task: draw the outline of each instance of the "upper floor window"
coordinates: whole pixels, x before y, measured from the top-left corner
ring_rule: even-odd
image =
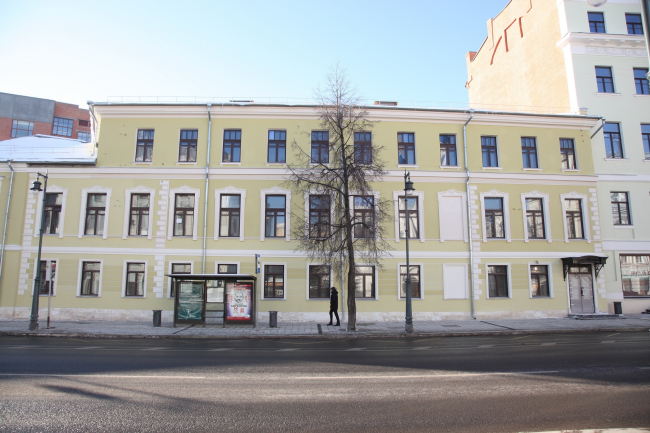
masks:
[[[353,198],[354,208],[354,238],[370,238],[374,237],[374,196],[356,196]]]
[[[455,135],[444,134],[440,134],[440,150],[441,166],[457,166],[458,164],[457,158],[456,139]]]
[[[269,130],[268,133],[268,148],[267,163],[286,163],[286,131],[282,130]]]
[[[637,34],[642,36],[643,32],[642,19],[640,14],[625,14],[628,34],[631,35]]]
[[[628,193],[626,192],[611,192],[611,202],[613,218],[613,225],[629,225],[631,224],[629,208]]]
[[[590,33],[606,33],[605,29],[604,14],[599,12],[588,12],[588,17],[590,29]]]
[[[62,118],[58,117],[54,117],[52,135],[58,135],[70,137],[72,136],[73,124],[73,120],[71,119]]]
[[[59,220],[62,208],[62,201],[63,193],[47,193],[46,198],[44,214],[43,229],[45,234],[59,234]]]
[[[595,67],[597,82],[598,92],[605,93],[614,93],[613,79],[611,67]]]
[[[562,164],[562,169],[574,170],[577,169],[576,158],[574,143],[574,139],[560,139],[560,145]]]
[[[642,124],[641,127],[642,134],[642,138],[644,149],[645,159],[650,159],[650,124]]]
[[[496,137],[492,136],[482,136],[481,139],[482,155],[483,167],[498,167],[498,158]]]
[[[239,195],[221,194],[220,224],[219,237],[239,237],[240,227],[240,212],[241,196]]]
[[[77,139],[79,140],[87,143],[91,141],[91,133],[87,132],[78,131],[78,135]]]
[[[420,265],[410,265],[409,270],[411,281],[411,298],[421,298],[420,271]],[[403,265],[400,265],[400,299],[405,299],[407,287],[406,288],[407,266]]]
[[[284,298],[284,265],[264,265],[264,298]]]
[[[485,212],[486,234],[486,238],[501,239],[505,238],[504,212],[503,205],[503,198],[496,197],[486,198],[484,200]]]
[[[265,195],[265,237],[285,237],[286,217],[286,195]]]
[[[104,221],[106,210],[106,201],[107,195],[103,193],[98,194],[95,193],[87,195],[86,219],[85,222],[85,235],[103,235],[104,225]]]
[[[329,131],[312,131],[311,136],[311,163],[318,164],[329,164]]]
[[[603,129],[604,133],[604,139],[606,147],[606,158],[615,158],[620,159],[624,158],[621,139],[620,128],[619,123],[606,123]]]
[[[539,198],[526,198],[526,211],[527,227],[528,239],[545,239],[545,233],[543,203],[543,199]]]
[[[80,127],[86,127],[90,126],[90,121],[88,120],[78,119],[78,123]]]
[[[407,225],[408,223],[409,239],[415,239],[419,238],[419,220],[418,197],[409,197],[405,200],[404,196],[398,197],[399,223],[399,235],[401,239],[406,239],[406,233]]]
[[[636,94],[643,94],[645,95],[650,94],[649,82],[647,78],[648,69],[634,68],[633,70],[636,90]]]
[[[565,215],[568,234],[568,239],[584,239],[584,236],[582,220],[582,199],[565,199]]]
[[[330,226],[330,196],[326,195],[311,195],[309,198],[309,238],[325,238],[329,236]]]
[[[223,153],[222,162],[241,162],[241,130],[225,130],[224,133],[223,149]]]
[[[13,138],[17,138],[25,136],[33,136],[33,126],[34,126],[33,122],[25,121],[13,120],[12,124],[11,137]]]
[[[398,164],[412,165],[416,164],[415,151],[414,133],[398,133]]]
[[[521,140],[522,151],[523,167],[526,168],[538,168],[538,163],[536,141],[535,137],[522,137]]]
[[[197,162],[197,148],[198,130],[181,130],[180,137],[178,162]]]
[[[150,194],[131,194],[131,201],[130,215],[129,228],[129,236],[147,236],[149,231],[149,218]]]
[[[330,267],[325,265],[309,265],[309,299],[327,299],[330,295]]]
[[[372,164],[372,151],[371,132],[354,132],[354,143],[355,163],[363,165],[368,165]]]
[[[355,269],[355,298],[375,299],[375,266],[357,266]]]
[[[136,155],[135,162],[152,162],[153,147],[154,141],[154,130],[138,130],[137,136],[136,149]]]
[[[194,206],[195,196],[194,194],[175,194],[174,223],[174,236],[192,236],[193,234]]]

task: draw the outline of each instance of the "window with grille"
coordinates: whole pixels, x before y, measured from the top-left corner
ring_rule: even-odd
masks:
[[[72,136],[73,124],[73,120],[71,119],[62,118],[58,117],[54,117],[53,126],[53,135],[58,135],[70,137]]]
[[[33,136],[33,129],[34,125],[33,122],[14,120],[12,122],[11,138],[17,138],[25,136]]]
[[[588,16],[590,31],[592,33],[606,33],[605,29],[604,14],[599,12],[588,12]]]

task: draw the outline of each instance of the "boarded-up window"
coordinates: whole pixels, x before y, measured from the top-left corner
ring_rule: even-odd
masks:
[[[440,198],[440,238],[443,240],[464,240],[465,236],[464,230],[463,201],[461,196],[446,196]]]
[[[452,299],[468,299],[467,290],[467,266],[464,264],[443,264],[443,282],[444,298],[445,300]]]

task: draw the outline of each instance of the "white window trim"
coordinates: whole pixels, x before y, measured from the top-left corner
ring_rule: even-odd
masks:
[[[357,191],[351,191],[349,199],[349,204],[351,212],[350,216],[351,220],[354,216],[355,207],[354,206],[354,198],[358,196],[366,196],[370,195],[373,196],[373,202],[374,210],[375,214],[374,215],[377,219],[379,215],[378,208],[380,201],[380,191],[368,191],[368,194],[361,194]],[[380,233],[375,233],[375,239],[378,239],[378,234]],[[354,228],[352,232],[353,239],[355,239],[354,234]]]
[[[412,300],[424,300],[424,267],[423,263],[417,262],[419,263],[409,263],[409,266],[419,266],[420,282],[420,298],[412,298]],[[401,297],[401,287],[400,274],[401,266],[406,266],[406,262],[397,263],[397,299],[399,302],[407,299]]]
[[[409,197],[418,197],[418,206],[419,230],[419,238],[420,242],[425,242],[424,217],[423,213],[424,205],[424,193],[421,191],[414,191]],[[393,198],[395,217],[395,241],[400,243],[399,222],[399,197],[404,194],[404,189],[399,191],[393,191]]]
[[[379,289],[378,284],[378,267],[376,264],[364,263],[355,263],[355,267],[359,267],[363,266],[368,267],[374,267],[373,275],[375,286],[375,292],[373,298],[357,298],[355,295],[355,299],[361,301],[374,301],[378,300],[378,293]],[[421,296],[422,294],[422,283],[420,283],[421,287]],[[420,268],[420,275],[422,272],[422,268]],[[421,274],[420,277],[421,280]],[[410,264],[413,265],[415,264]],[[419,299],[421,298],[416,298]]]
[[[124,260],[123,263],[122,289],[121,297],[131,299],[146,299],[147,295],[147,289],[148,267],[148,260]],[[144,263],[145,267],[144,275],[143,288],[143,296],[126,296],[126,283],[127,269],[129,263],[135,263],[139,264]]]
[[[331,233],[331,227],[335,221],[335,207],[334,199],[329,191],[315,190],[304,191],[304,199],[305,207],[304,205],[305,215],[305,236],[309,238],[310,218],[310,204],[309,200],[310,196],[315,195],[328,195],[330,198],[330,235]]]
[[[219,274],[218,270],[218,266],[221,265],[236,265],[237,269],[237,274],[241,273],[240,272],[240,262],[220,261],[215,261],[214,268],[214,272],[215,274]]]
[[[288,243],[291,239],[290,234],[291,233],[290,226],[290,218],[291,212],[290,208],[291,204],[291,198],[292,190],[283,189],[278,187],[273,187],[268,189],[264,189],[260,191],[261,199],[260,231],[260,241],[264,241],[266,239],[265,232],[265,218],[266,204],[265,200],[267,195],[285,195],[285,239]],[[269,238],[272,239],[280,239],[278,238]]]
[[[56,263],[57,273],[59,269],[59,258],[45,258],[41,257],[41,261],[47,261]],[[34,270],[33,277],[32,281],[36,279],[37,272],[39,267],[37,262],[38,258],[34,258]],[[54,283],[52,286],[52,292],[51,296],[54,297],[56,296],[56,292],[57,284],[58,279],[55,276]],[[34,284],[32,284],[32,297],[34,293]],[[49,297],[46,295],[39,295],[42,297]]]
[[[49,193],[62,193],[62,199],[61,210],[59,220],[59,230],[58,237],[63,238],[65,215],[68,189],[59,187],[55,185],[51,185],[53,186],[48,186],[47,191]],[[43,191],[39,191],[37,199],[37,205],[35,223],[34,237],[38,237],[40,230],[42,218],[43,198]],[[45,236],[51,236],[50,234]]]
[[[443,263],[443,276],[442,280],[443,284],[443,300],[458,300],[469,299],[469,286],[468,269],[468,265],[465,263]],[[464,297],[448,297],[445,295],[444,284],[445,279],[444,275],[447,267],[462,267],[464,270],[464,275],[465,277],[464,281],[465,291]]]
[[[103,259],[79,259],[78,270],[78,275],[76,289],[76,296],[83,298],[100,298],[102,293],[103,267]],[[83,295],[81,293],[81,287],[83,272],[83,262],[100,262],[99,280],[98,291],[97,296]]]
[[[524,235],[524,241],[528,243],[531,239],[528,237],[527,222],[527,218],[526,199],[531,198],[542,199],[543,205],[545,238],[548,243],[552,243],[551,227],[550,222],[549,199],[549,195],[535,190],[521,194],[522,212]],[[534,241],[542,239],[532,239]]]
[[[200,198],[200,189],[192,188],[188,186],[182,186],[182,187],[171,189],[169,192],[169,201],[168,207],[169,211],[168,222],[168,232],[167,239],[171,241],[174,237],[175,213],[175,199],[177,194],[194,194],[195,197],[194,202],[194,214],[192,236],[192,240],[197,240],[198,220],[198,209]],[[175,236],[178,238],[185,238],[188,236]]]
[[[507,299],[512,299],[512,284],[511,269],[512,267],[510,263],[485,263],[485,281],[486,295],[486,299],[502,300]],[[489,280],[488,267],[491,266],[507,266],[507,279],[508,279],[507,283],[508,297],[497,297],[491,298],[489,294]]]
[[[511,242],[510,218],[509,213],[509,194],[501,192],[497,190],[492,190],[485,193],[480,193],[480,199],[482,212],[481,213],[483,237],[483,242],[488,242],[486,227],[485,209],[484,200],[486,198],[502,198],[503,202],[505,240],[507,242]],[[494,238],[490,238],[489,241],[500,241],[503,239]]]
[[[244,189],[236,188],[232,186],[220,189],[214,190],[215,198],[214,239],[215,241],[219,239],[220,209],[221,211],[221,195],[227,195],[231,194],[240,195],[240,215],[239,240],[244,242],[245,214],[246,190]]]
[[[462,214],[463,222],[462,220],[463,230],[463,238],[464,242],[469,242],[468,231],[467,204],[467,199],[466,193],[461,192],[452,189],[442,192],[438,192],[438,200],[440,235],[440,242],[445,242],[444,233],[446,232],[442,225],[444,209],[441,203],[443,197],[461,197],[462,207]]]
[[[529,299],[553,299],[554,297],[553,287],[552,280],[553,282],[552,273],[552,263],[548,262],[543,262],[545,263],[539,262],[541,263],[528,263],[528,269],[529,291]],[[531,267],[534,266],[547,266],[548,273],[547,278],[549,289],[549,297],[534,297],[532,293],[532,288]]]
[[[587,210],[586,205],[588,198],[588,196],[584,194],[580,194],[574,191],[566,194],[561,194],[560,197],[561,201],[565,243],[569,243],[571,241],[587,241],[587,243],[591,243],[591,239],[589,223],[590,220],[589,215],[586,211]],[[584,239],[568,239],[568,231],[566,217],[566,206],[565,199],[580,199],[582,220],[584,235]]]
[[[153,206],[155,194],[155,188],[148,188],[141,185],[134,188],[125,189],[125,195],[124,218],[122,239],[126,239],[129,235],[130,216],[131,206],[131,198],[132,194],[150,194],[149,215],[148,222],[149,226],[147,239],[152,239],[153,227]],[[141,235],[136,237],[142,237]]]
[[[261,275],[261,279],[260,290],[261,300],[274,301],[282,301],[286,300],[287,294],[287,262],[263,262],[260,269]],[[283,298],[265,298],[264,295],[265,273],[265,266],[269,266],[278,265],[282,265],[284,274],[284,283]]]
[[[155,148],[155,128],[153,127],[139,127],[135,129],[134,151],[132,164],[136,165],[139,164],[153,164],[153,151]],[[152,160],[150,161],[136,161],[137,154],[138,132],[140,130],[153,130],[154,132],[154,136],[152,152]],[[143,156],[144,158],[144,153]]]
[[[191,269],[190,271],[193,275],[194,271],[194,262],[192,261],[170,261],[168,267],[168,273],[172,275],[173,264],[191,264]],[[168,290],[167,297],[170,299],[175,299],[171,296],[172,288],[172,278],[168,277]]]
[[[108,232],[108,228],[110,205],[110,201],[112,192],[112,188],[105,188],[97,185],[90,188],[84,188],[81,192],[81,204],[79,224],[78,238],[81,238],[85,236],[97,237],[94,235],[84,235],[86,215],[87,199],[88,194],[92,194],[96,193],[100,194],[102,193],[106,194],[106,205],[105,209],[103,233],[102,238],[107,240]]]
[[[310,275],[309,271],[311,266],[328,266],[330,271],[330,284],[333,285],[333,267],[324,263],[307,263],[306,266],[306,301],[329,301],[329,298],[310,298],[309,291],[309,280]]]

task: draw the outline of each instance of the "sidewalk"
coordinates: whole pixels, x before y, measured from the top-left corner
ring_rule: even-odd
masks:
[[[279,321],[277,328],[270,328],[267,323],[260,323],[256,329],[249,325],[228,325],[224,328],[220,325],[178,325],[175,329],[170,322],[163,322],[162,327],[153,327],[151,322],[95,321],[52,321],[48,330],[44,319],[39,321],[40,329],[36,331],[28,331],[29,320],[5,321],[0,321],[0,335],[31,336],[76,337],[123,338],[306,338],[357,338],[380,337],[396,338],[405,337],[403,322],[378,322],[374,323],[362,322],[357,323],[357,331],[347,332],[345,323],[340,327],[328,326],[324,323],[288,322]],[[414,333],[408,336],[448,336],[547,333],[598,332],[650,331],[650,315],[629,315],[618,317],[608,317],[593,319],[549,318],[545,319],[465,320],[414,321]]]

